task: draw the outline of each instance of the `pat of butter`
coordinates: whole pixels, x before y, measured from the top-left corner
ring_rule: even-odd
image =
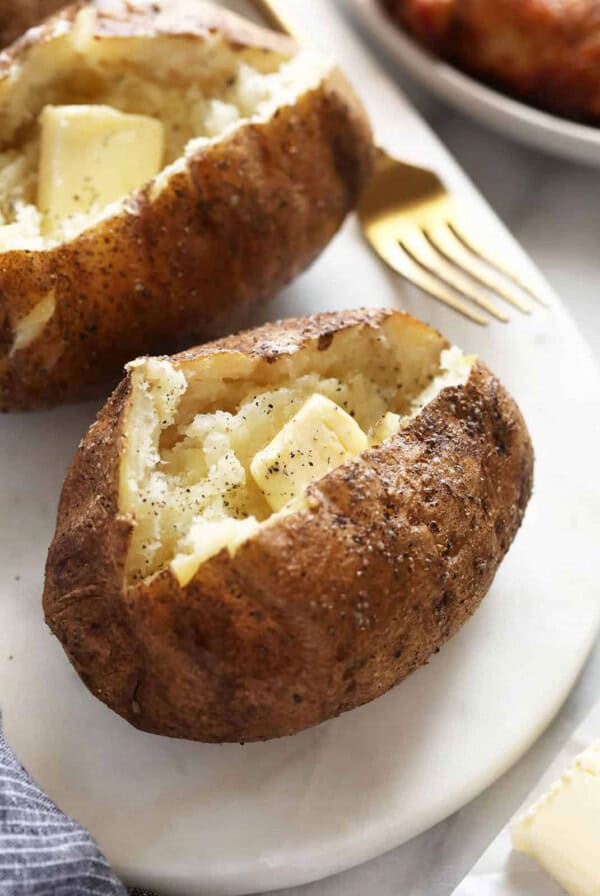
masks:
[[[53,316],[56,308],[55,293],[54,289],[51,289],[26,316],[16,323],[14,330],[14,339],[10,354],[11,355],[26,348],[35,340],[40,336],[46,325]]]
[[[512,841],[515,849],[533,858],[572,896],[598,896],[600,892],[600,741],[579,756],[556,784],[521,818],[512,826]]]
[[[251,474],[264,495],[271,509],[277,512],[293,500],[301,496],[307,485],[321,478],[334,468],[367,449],[369,440],[354,419],[331,400],[315,393],[280,431],[266,448],[256,454],[251,463]]]
[[[161,170],[164,151],[164,127],[162,122],[147,116],[124,114],[108,106],[92,105],[73,105],[69,106],[46,106],[40,116],[41,138],[38,196],[38,207],[45,216],[50,230],[54,230],[61,221],[72,216],[100,210],[136,189],[154,177]]]

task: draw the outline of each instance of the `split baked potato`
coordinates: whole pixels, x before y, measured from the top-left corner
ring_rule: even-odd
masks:
[[[422,664],[465,622],[484,596],[522,520],[531,491],[533,454],[526,426],[515,403],[484,364],[452,347],[429,326],[399,312],[360,310],[274,323],[169,357],[136,359],[79,447],[66,478],[47,566],[44,604],[46,619],[90,691],[137,727],[160,734],[212,742],[260,740],[293,733],[378,697]]]
[[[29,409],[95,394],[110,381],[114,385],[125,362],[142,353],[170,350],[232,330],[258,301],[269,298],[310,263],[327,244],[357,200],[372,163],[372,137],[366,116],[347,82],[326,57],[209,4],[177,0],[136,9],[123,0],[112,0],[93,6],[72,6],[30,31],[0,57],[0,410]]]

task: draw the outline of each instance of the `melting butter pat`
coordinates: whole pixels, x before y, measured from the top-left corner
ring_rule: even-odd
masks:
[[[255,455],[251,464],[251,473],[273,511],[278,512],[291,501],[301,496],[307,485],[323,477],[330,471],[368,448],[367,436],[352,417],[331,400],[321,395],[315,394],[305,403],[297,414],[284,426],[267,447]]]
[[[48,229],[55,230],[64,219],[100,211],[114,201],[123,197],[154,177],[161,170],[164,151],[164,128],[162,122],[144,115],[124,114],[108,106],[96,105],[71,105],[67,106],[46,106],[40,116],[41,138],[38,195],[38,207],[45,217]]]
[[[521,818],[512,826],[512,841],[515,849],[533,858],[572,896],[597,896],[600,892],[600,741],[579,756],[558,782]]]

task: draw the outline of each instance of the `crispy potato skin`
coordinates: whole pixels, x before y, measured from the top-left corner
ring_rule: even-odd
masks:
[[[282,107],[269,122],[238,127],[229,137],[204,148],[189,159],[186,170],[172,176],[163,190],[152,199],[148,187],[130,196],[127,212],[114,216],[68,242],[48,251],[12,251],[0,255],[0,410],[32,409],[98,394],[107,383],[114,384],[124,363],[136,355],[171,350],[184,342],[207,339],[240,325],[257,303],[269,299],[312,262],[330,240],[356,202],[371,169],[373,148],[369,124],[358,100],[340,72],[333,68],[316,89],[303,94],[294,106]],[[290,40],[200,5],[200,12],[185,20],[185,31],[199,36],[218,27],[234,45],[263,46],[272,51],[290,51]],[[11,353],[15,325],[53,289],[57,311],[36,340],[27,348]],[[13,62],[34,38],[30,34],[0,59],[0,78],[7,77]],[[153,21],[139,14],[127,22],[130,34],[149,29]],[[46,29],[61,28],[75,16],[73,8],[48,23]],[[115,23],[100,17],[99,33],[110,33]],[[174,17],[172,29],[184,27]]]
[[[533,452],[525,424],[515,403],[484,364],[477,362],[465,387],[447,389],[389,442],[340,467],[310,488],[311,510],[285,517],[241,546],[233,558],[225,550],[202,565],[191,583],[183,590],[168,570],[129,590],[124,587],[124,563],[132,521],[118,515],[118,481],[123,422],[130,389],[128,378],[121,383],[79,448],[65,482],[55,538],[49,553],[44,601],[46,618],[89,690],[137,727],[154,733],[211,742],[253,741],[291,734],[378,697],[419,667],[468,619],[483,598],[521,522],[532,488]],[[321,337],[325,352],[334,332],[358,322],[374,326],[391,311],[335,314],[271,325],[214,345],[270,357],[295,351],[309,338]]]
[[[40,23],[45,18],[58,10],[65,5],[64,0],[0,0],[0,49],[10,44],[23,34],[29,28]]]
[[[595,0],[467,0],[382,0],[390,14],[427,46],[459,66],[539,106],[566,116],[596,122],[600,120],[600,2]]]

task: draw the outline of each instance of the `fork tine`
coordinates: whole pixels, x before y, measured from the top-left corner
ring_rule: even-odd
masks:
[[[388,240],[384,248],[380,243],[377,247],[378,253],[394,271],[426,293],[464,316],[473,322],[483,326],[487,326],[487,320],[472,307],[454,294],[448,287],[416,264],[413,260],[401,247],[399,243],[394,240]]]
[[[548,303],[542,298],[534,287],[519,273],[510,268],[503,263],[492,259],[489,254],[475,241],[466,232],[455,220],[449,220],[448,225],[458,240],[471,252],[483,260],[486,264],[500,273],[505,277],[510,280],[537,302],[544,307],[548,307]]]
[[[481,260],[467,250],[457,238],[447,222],[439,222],[426,228],[425,232],[427,237],[437,250],[450,261],[465,271],[472,277],[523,313],[531,313],[531,307],[517,294],[515,289],[504,284],[498,274],[486,268]]]
[[[437,252],[421,230],[416,228],[412,231],[404,233],[400,240],[400,244],[409,255],[422,267],[426,269],[429,273],[438,277],[460,294],[477,304],[500,321],[508,322],[510,318],[496,304],[486,297],[481,289],[477,289],[459,270],[448,262],[443,255]]]

